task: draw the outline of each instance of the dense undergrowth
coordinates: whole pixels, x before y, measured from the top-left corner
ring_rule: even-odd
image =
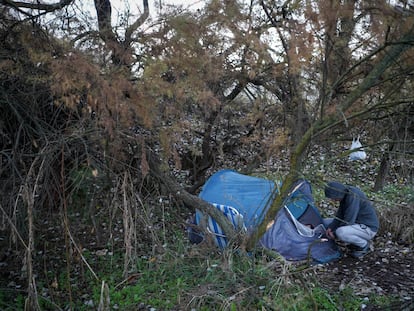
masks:
[[[135,269],[125,279],[122,274],[123,258],[119,253],[108,253],[102,256],[83,253],[94,272],[85,269],[83,276],[72,274],[69,289],[67,272],[63,269],[50,284],[44,283],[39,275],[39,303],[42,310],[65,310],[70,307],[74,310],[253,310],[360,310],[365,300],[354,294],[350,288],[345,288],[339,292],[330,292],[319,285],[315,271],[312,267],[293,265],[257,251],[246,256],[233,249],[220,254],[203,246],[201,250],[188,245],[181,239],[174,245],[167,246],[163,253],[155,256],[141,256],[136,259]],[[1,310],[24,310],[25,293],[11,293],[3,289],[0,304]],[[393,298],[371,296],[368,300],[379,306],[389,303]],[[99,279],[93,276],[95,272]]]
[[[305,263],[288,263],[276,254],[257,249],[247,254],[232,246],[221,253],[209,243],[190,245],[185,232],[185,220],[192,212],[181,207],[173,200],[161,197],[156,202],[131,205],[129,212],[133,223],[126,221],[126,206],[114,200],[112,207],[96,205],[84,210],[80,202],[88,198],[77,193],[67,214],[68,232],[61,225],[65,216],[56,211],[44,217],[37,217],[36,254],[34,258],[38,299],[41,310],[270,310],[361,310],[369,303],[373,310],[392,304],[397,298],[392,295],[359,296],[352,288],[346,286],[339,291],[330,289],[319,282],[317,266],[309,266]],[[374,194],[370,191],[369,174],[363,173],[370,168],[355,168],[361,175],[346,176],[332,170],[325,170],[323,179],[319,178],[322,168],[321,163],[316,163],[305,177],[312,181],[315,199],[323,214],[329,213],[332,207],[323,198],[323,184],[326,179],[339,178],[344,182],[358,184],[373,199],[381,219],[381,234],[391,233],[392,239],[413,243],[413,225],[412,221],[413,191],[412,186],[392,182],[381,192]],[[0,288],[0,310],[24,310],[26,292],[25,272],[22,268],[22,252],[9,246],[7,252],[3,250],[1,263],[9,273],[3,273]],[[281,171],[272,175],[269,171],[257,174],[269,178],[280,178]],[[1,242],[6,247],[8,239],[2,235]],[[362,184],[360,176],[365,176],[366,182]],[[93,183],[93,179],[88,179],[87,183]],[[353,163],[353,166],[367,164]],[[353,168],[347,167],[346,172]]]
[[[305,89],[315,90],[321,66],[317,57],[308,65],[314,72],[295,89],[285,86],[297,84],[297,62],[291,62],[293,68],[275,62],[264,53],[271,62],[262,68],[261,56],[248,64],[246,73],[244,55],[239,64],[231,65],[238,57],[232,56],[251,44],[251,36],[234,36],[247,39],[221,54],[224,27],[211,37],[212,29],[228,21],[232,30],[236,25],[233,14],[215,22],[208,13],[206,23],[198,32],[202,41],[216,43],[201,49],[198,41],[194,42],[194,26],[172,40],[169,31],[142,49],[136,63],[118,65],[113,54],[111,66],[108,62],[111,54],[120,49],[128,54],[131,50],[119,42],[96,44],[96,36],[84,42],[88,55],[61,39],[57,39],[31,18],[20,21],[12,12],[22,3],[14,2],[3,8],[1,22],[0,115],[0,310],[359,310],[365,306],[388,306],[396,299],[393,295],[359,295],[352,287],[331,288],[319,280],[317,267],[301,263],[288,263],[275,254],[258,249],[246,254],[235,246],[221,252],[208,243],[189,245],[185,231],[186,221],[195,211],[176,198],[153,173],[154,167],[176,175],[183,188],[195,190],[209,174],[222,168],[234,168],[243,173],[280,180],[289,172],[289,150],[319,111],[319,105],[338,100],[321,94],[321,102],[312,103],[318,96],[312,95],[301,101]],[[326,216],[334,208],[323,198],[323,186],[330,178],[361,187],[374,202],[381,219],[381,235],[412,246],[414,238],[412,179],[398,169],[413,168],[410,148],[412,106],[411,70],[402,72],[401,79],[380,79],[397,83],[374,87],[369,98],[359,99],[372,114],[359,119],[350,118],[335,128],[331,127],[315,137],[323,147],[312,146],[302,177],[311,182],[317,204]],[[365,162],[347,162],[347,146],[340,144],[361,131],[369,157]],[[392,159],[384,190],[374,194],[371,190],[385,155]],[[410,63],[408,54],[401,59],[395,59],[395,72]],[[144,70],[142,79],[133,78],[132,68]],[[389,105],[376,98],[379,93],[377,87],[382,88]],[[355,85],[360,85],[362,77],[349,70]],[[160,165],[150,166],[158,157],[162,159]],[[394,97],[395,85],[403,92]],[[237,92],[251,94],[237,99]],[[325,57],[327,62],[335,62],[336,58]],[[174,19],[179,28],[186,24]],[[224,97],[237,84],[235,91]]]

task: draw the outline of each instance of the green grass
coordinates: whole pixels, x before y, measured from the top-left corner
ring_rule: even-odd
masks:
[[[121,255],[100,257],[95,263],[99,280],[87,276],[82,280],[75,274],[71,275],[71,284],[85,283],[81,286],[72,286],[73,307],[79,311],[96,310],[101,297],[102,280],[108,285],[111,309],[126,310],[136,310],[141,307],[150,306],[159,310],[185,310],[193,308],[197,310],[315,310],[316,306],[318,310],[359,310],[364,301],[353,293],[350,288],[337,292],[331,292],[318,283],[311,269],[299,271],[293,266],[282,263],[258,253],[245,256],[236,251],[226,251],[221,254],[209,249],[209,254],[196,255],[190,251],[196,247],[183,247],[182,242],[173,245],[162,254],[152,257],[139,257],[135,263],[135,271],[131,271],[127,280],[122,275],[122,263],[123,259]],[[58,310],[57,305],[63,310],[69,303],[67,293],[67,276],[65,270],[57,276],[60,286],[52,297],[38,298],[42,310]],[[21,293],[11,301],[7,292],[0,292],[0,310],[23,310],[25,294]],[[390,299],[374,297],[370,302],[380,306],[389,304]],[[48,286],[39,281],[38,289]],[[93,306],[84,304],[88,300],[93,301]],[[83,295],[86,291],[88,298]]]
[[[167,248],[164,253],[152,256],[137,258],[133,269],[126,278],[122,276],[123,270],[123,254],[99,257],[94,263],[92,256],[88,256],[100,280],[91,277],[86,270],[83,280],[79,275],[71,274],[73,306],[77,311],[97,310],[102,293],[102,282],[108,285],[109,298],[111,310],[134,310],[151,307],[157,310],[270,310],[333,310],[360,310],[364,301],[349,288],[339,291],[333,292],[319,284],[312,268],[302,270],[261,253],[254,253],[247,256],[233,250],[227,250],[222,253],[204,247],[186,245],[184,237]],[[38,297],[42,310],[58,310],[57,306],[63,310],[69,305],[66,271],[61,271],[58,277],[60,286],[51,297]],[[25,293],[18,295],[12,302],[4,292],[0,292],[0,310],[21,310],[24,305]],[[369,302],[380,306],[387,305],[388,299],[371,298]],[[93,305],[87,305],[86,301],[93,302]],[[39,288],[45,286],[39,281]]]
[[[11,294],[8,290],[0,289],[0,310],[5,311],[24,310],[24,306],[25,298],[24,294],[20,293],[12,299],[9,298]]]
[[[235,250],[227,250],[219,254],[216,249],[208,249],[204,247],[188,245],[187,238],[180,231],[174,232],[170,230],[157,232],[159,240],[164,241],[167,232],[168,242],[161,253],[155,253],[150,250],[144,255],[134,259],[127,278],[123,276],[124,260],[124,249],[118,245],[112,248],[110,244],[108,248],[115,253],[111,255],[96,256],[95,252],[84,249],[82,254],[98,277],[98,281],[83,262],[70,262],[70,282],[74,309],[82,311],[96,310],[102,295],[102,283],[107,283],[111,310],[135,310],[150,306],[158,310],[289,310],[360,310],[365,301],[355,294],[351,288],[333,292],[318,282],[312,270],[296,271],[294,267],[262,254],[256,253],[246,256]],[[39,297],[39,302],[43,310],[54,310],[65,309],[69,304],[69,281],[65,261],[58,271],[51,269],[39,274],[37,281],[38,293],[42,296],[42,288],[48,288],[51,294],[45,298]],[[394,202],[412,202],[413,198],[412,186],[390,185],[378,194],[368,193],[375,199],[389,202],[395,212]],[[8,293],[0,290],[0,310],[23,310],[26,296],[24,291],[13,294],[13,300]],[[369,304],[382,307],[392,304],[393,297],[369,297]],[[322,182],[313,187],[315,200],[319,202],[324,200]],[[49,283],[55,276],[60,287],[52,290]],[[413,219],[410,217],[402,217],[401,221]],[[168,224],[176,221],[168,218]],[[84,272],[79,272],[81,264]],[[47,275],[48,281],[42,280]],[[369,192],[367,187],[364,191]]]
[[[414,202],[414,190],[413,185],[399,185],[392,184],[385,186],[383,190],[374,196],[380,197],[385,201],[393,203],[402,203],[402,202],[407,204],[409,203],[413,204]]]
[[[160,257],[138,258],[136,265],[136,272],[132,273],[130,280],[112,280],[108,282],[111,306],[123,310],[135,310],[141,306],[150,306],[159,310],[185,309],[210,310],[314,310],[315,305],[320,310],[336,310],[340,307],[346,310],[360,310],[361,300],[349,292],[345,293],[333,294],[319,286],[314,278],[310,278],[301,273],[294,273],[293,267],[280,264],[281,268],[277,268],[267,260],[260,256],[243,256],[235,252],[227,252],[223,254],[215,254],[209,257],[192,257],[187,253],[182,254],[172,251],[168,251]],[[95,306],[99,302],[101,291],[101,283],[95,282],[93,289]],[[112,277],[107,275],[108,280]]]

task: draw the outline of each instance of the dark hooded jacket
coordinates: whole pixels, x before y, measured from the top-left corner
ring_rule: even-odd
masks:
[[[377,232],[379,227],[379,221],[373,205],[362,191],[356,187],[345,185],[338,182],[329,182],[325,189],[325,196],[332,199],[340,199],[340,204],[334,220],[328,227],[335,231],[339,226],[358,224],[363,224],[369,227],[372,231]]]

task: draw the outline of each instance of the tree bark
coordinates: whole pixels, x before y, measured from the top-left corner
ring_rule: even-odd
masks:
[[[302,170],[303,160],[306,151],[312,140],[312,138],[322,133],[344,117],[344,113],[358,100],[362,97],[362,95],[374,86],[376,86],[378,81],[382,75],[400,56],[403,52],[414,47],[414,33],[412,25],[408,32],[402,38],[400,42],[390,45],[381,61],[379,61],[373,69],[358,86],[358,87],[351,92],[344,101],[342,105],[338,105],[337,109],[338,113],[331,115],[324,116],[318,121],[317,121],[309,128],[293,151],[290,160],[290,169],[288,174],[285,178],[282,185],[280,193],[276,198],[270,207],[263,220],[259,225],[256,231],[247,238],[246,244],[247,250],[253,248],[262,235],[265,233],[270,222],[273,221],[288,195],[293,184]]]
[[[0,4],[1,4],[15,8],[22,8],[26,9],[39,10],[43,11],[50,12],[61,9],[70,4],[75,0],[62,0],[56,3],[47,4],[43,3],[29,3],[20,1],[4,0],[0,0]]]
[[[166,173],[162,172],[159,164],[154,154],[150,154],[146,157],[150,160],[149,161],[151,175],[158,179],[160,183],[164,184],[172,195],[176,198],[183,201],[187,205],[194,209],[198,209],[205,214],[211,216],[219,224],[229,241],[235,241],[237,236],[235,230],[233,226],[230,222],[224,215],[224,214],[212,205],[197,196],[191,194],[185,190],[182,186]]]
[[[132,53],[131,44],[133,41],[132,37],[134,33],[145,21],[149,15],[149,9],[148,0],[143,0],[144,10],[143,14],[131,25],[126,29],[124,42],[118,39],[112,27],[111,10],[111,0],[94,0],[95,8],[97,13],[99,32],[102,39],[112,54],[112,60],[113,64],[122,67],[130,68],[132,65]]]
[[[374,193],[382,190],[385,184],[385,181],[388,174],[390,163],[390,158],[389,153],[385,153],[382,158],[378,171],[373,189]]]

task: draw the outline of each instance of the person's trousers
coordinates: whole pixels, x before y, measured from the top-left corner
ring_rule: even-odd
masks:
[[[377,232],[373,231],[367,226],[363,224],[356,224],[352,225],[347,225],[338,227],[335,232],[336,237],[340,240],[346,243],[352,244],[362,248],[366,246],[369,241],[373,239]],[[329,225],[332,219],[324,219],[325,226]]]

